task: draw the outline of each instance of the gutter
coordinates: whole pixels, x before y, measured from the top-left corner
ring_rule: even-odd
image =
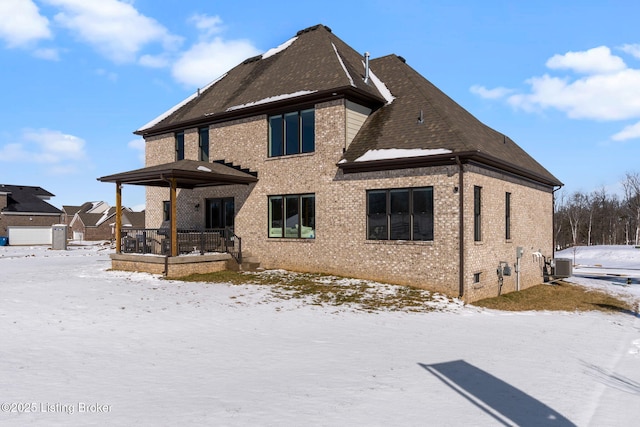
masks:
[[[427,156],[423,156],[376,160],[363,162],[350,162],[338,163],[337,166],[342,169],[345,174],[350,173],[368,172],[388,170],[450,165],[456,164],[460,161],[465,163],[474,162],[490,168],[538,183],[552,187],[564,185],[552,176],[544,176],[537,173],[476,150]]]

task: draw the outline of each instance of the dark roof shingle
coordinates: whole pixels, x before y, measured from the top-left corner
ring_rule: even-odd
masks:
[[[39,187],[0,184],[0,193],[8,193],[7,200],[7,206],[2,210],[3,212],[26,213],[32,213],[59,214],[63,212],[45,201],[55,195]]]
[[[549,185],[563,185],[557,179],[507,136],[485,125],[394,54],[371,61],[371,68],[384,83],[395,97],[394,101],[383,106],[370,115],[344,155],[343,166],[355,161],[369,150],[392,149],[439,149],[450,150],[453,156],[459,153],[477,153],[477,156],[496,160],[539,179]]]

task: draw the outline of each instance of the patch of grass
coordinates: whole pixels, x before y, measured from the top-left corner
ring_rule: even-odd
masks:
[[[370,312],[382,310],[394,310],[424,312],[441,310],[453,301],[442,295],[432,293],[426,290],[411,287],[387,284],[320,274],[300,273],[277,271],[268,271],[256,273],[250,272],[241,272],[223,271],[214,273],[193,275],[181,278],[178,280],[219,283],[228,283],[236,285],[263,285],[270,286],[270,297],[284,300],[299,299],[310,305],[329,306],[348,306],[352,308]]]
[[[546,310],[555,311],[593,311],[634,313],[634,308],[632,304],[618,299],[606,293],[561,281],[554,284],[544,284],[532,287],[519,292],[514,292],[495,297],[474,302],[473,305],[492,309],[508,311]]]

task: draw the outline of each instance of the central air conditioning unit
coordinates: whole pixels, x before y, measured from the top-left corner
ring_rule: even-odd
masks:
[[[557,279],[558,278],[567,278],[572,276],[572,267],[573,267],[571,259],[563,258],[558,258],[553,260],[552,269],[552,276]]]

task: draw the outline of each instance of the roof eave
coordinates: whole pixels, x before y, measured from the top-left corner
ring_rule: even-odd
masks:
[[[522,168],[494,157],[478,151],[465,151],[434,155],[387,159],[358,162],[348,162],[338,163],[337,166],[346,174],[352,173],[371,172],[399,169],[404,169],[424,167],[443,166],[454,164],[459,160],[463,163],[469,163],[473,162],[499,170],[541,184],[552,187],[562,187],[564,184],[552,176],[546,177],[537,173]]]
[[[343,87],[319,91],[293,98],[289,98],[275,101],[202,116],[196,119],[186,120],[181,122],[163,126],[155,126],[148,129],[135,131],[132,133],[145,137],[196,127],[207,124],[211,124],[245,118],[263,114],[273,113],[279,110],[297,108],[301,108],[315,104],[343,98],[347,98],[351,100],[357,101],[368,107],[377,108],[387,103],[383,98],[373,95],[361,89],[349,85]]]

